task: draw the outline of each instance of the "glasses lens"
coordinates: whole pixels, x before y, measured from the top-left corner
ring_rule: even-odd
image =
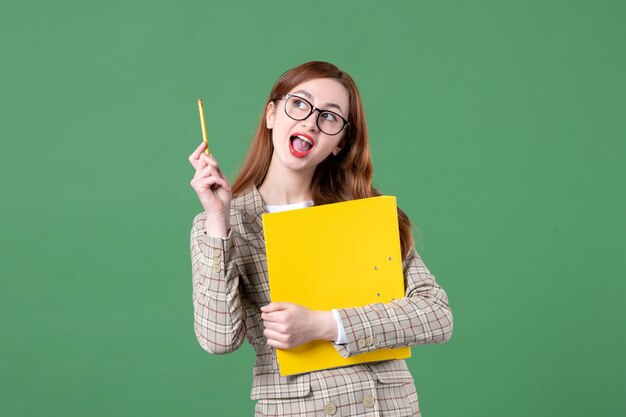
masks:
[[[287,99],[285,109],[288,116],[294,119],[298,120],[302,120],[306,118],[310,115],[311,111],[311,105],[304,100],[296,96],[292,96]]]
[[[332,135],[339,133],[343,127],[344,123],[342,118],[338,115],[332,112],[325,111],[327,112],[320,112],[318,119],[318,124],[320,128],[323,132],[327,134]]]

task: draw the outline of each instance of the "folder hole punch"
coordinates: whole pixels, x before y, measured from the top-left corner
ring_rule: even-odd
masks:
[[[378,270],[378,267],[376,266],[374,266],[374,270]]]
[[[380,293],[377,293],[377,297],[380,297]]]
[[[390,257],[389,255],[388,260],[391,261],[392,259],[391,255]]]

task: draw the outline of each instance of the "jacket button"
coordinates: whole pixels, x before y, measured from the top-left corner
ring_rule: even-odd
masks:
[[[376,337],[374,337],[373,340],[373,345],[375,346],[379,346],[380,344],[380,339]]]
[[[221,249],[217,249],[217,248],[213,250],[214,255],[215,257],[219,257],[220,256],[222,252]]]
[[[331,415],[335,414],[336,410],[336,406],[331,402],[332,403],[327,403],[324,408],[324,410],[327,415]]]
[[[214,271],[216,272],[220,272],[221,270],[221,264],[217,263],[219,264],[215,264],[214,267]]]
[[[364,396],[363,402],[364,406],[368,408],[372,408],[374,405],[375,401],[373,396],[368,394]]]
[[[373,346],[374,342],[373,343],[373,339],[372,337],[368,337],[366,340],[366,345],[369,347]]]
[[[358,343],[359,348],[364,348],[366,347],[366,343],[365,339],[360,339],[359,338]]]

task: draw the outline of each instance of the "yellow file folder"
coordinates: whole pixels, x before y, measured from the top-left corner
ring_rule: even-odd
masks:
[[[375,303],[384,303],[404,297],[404,283],[395,196],[381,196],[263,215],[271,300],[275,302],[289,302],[301,305],[313,310],[358,307]],[[390,349],[384,348],[344,358],[339,354],[330,341],[313,341],[290,350],[277,349],[277,358],[282,376],[369,362],[410,357],[410,347]]]

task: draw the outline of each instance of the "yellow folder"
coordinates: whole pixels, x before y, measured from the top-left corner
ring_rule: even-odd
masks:
[[[330,310],[334,308],[358,307],[375,303],[384,303],[403,297],[405,293],[395,196],[380,196],[263,215],[263,221],[269,274],[270,294],[272,302],[291,302],[315,310]],[[369,362],[410,357],[410,347],[392,349],[384,348],[344,358],[339,354],[330,341],[313,341],[289,350],[277,349],[277,358],[282,376]]]

